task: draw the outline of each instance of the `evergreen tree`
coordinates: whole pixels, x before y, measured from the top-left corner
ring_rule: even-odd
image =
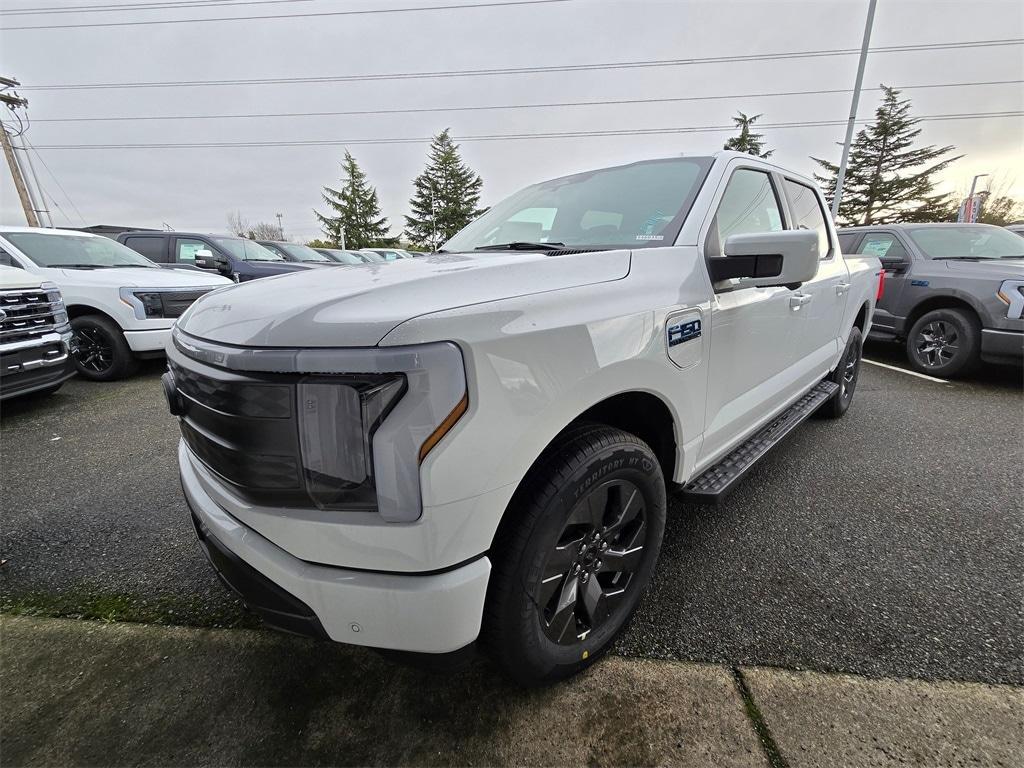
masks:
[[[405,216],[405,235],[414,245],[434,249],[451,237],[483,212],[478,207],[483,181],[460,157],[457,146],[450,137],[448,128],[433,138],[426,168],[414,181],[414,194],[410,202],[412,214]]]
[[[963,155],[946,157],[954,146],[912,148],[921,130],[916,127],[920,120],[910,117],[910,99],[900,99],[898,90],[882,85],[883,97],[872,123],[858,132],[852,145],[837,219],[846,225],[879,223],[948,221],[956,218],[956,202],[950,194],[937,193],[935,176]],[[838,166],[820,158],[812,158],[825,173],[814,175],[823,186],[830,201],[834,198]]]
[[[731,138],[724,144],[724,149],[742,152],[766,159],[773,154],[773,150],[763,151],[763,134],[751,133],[751,127],[762,115],[749,116],[739,111],[732,120],[741,131],[738,135]]]
[[[344,173],[342,188],[336,190],[324,186],[322,196],[333,215],[324,215],[315,210],[314,212],[328,241],[340,245],[343,241],[346,248],[357,249],[375,246],[390,246],[395,240],[388,237],[389,225],[386,217],[382,217],[376,189],[368,184],[365,174],[359,167],[351,153],[346,150],[342,165]]]

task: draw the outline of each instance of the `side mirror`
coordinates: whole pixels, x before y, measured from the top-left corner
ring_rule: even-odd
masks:
[[[886,271],[897,272],[905,270],[908,265],[907,261],[901,257],[880,257],[880,261],[882,266]]]
[[[795,286],[812,279],[817,272],[820,254],[818,232],[809,230],[787,230],[783,231],[732,235],[726,240],[724,248],[725,256],[708,259],[712,282],[744,277],[743,287]]]
[[[195,260],[195,266],[205,269],[222,269],[226,267],[227,263],[225,259],[215,256],[212,251],[205,249],[201,249],[194,252]]]

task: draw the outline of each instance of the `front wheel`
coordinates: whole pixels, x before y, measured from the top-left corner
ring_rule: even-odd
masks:
[[[126,377],[135,370],[137,363],[120,328],[108,318],[97,315],[86,315],[72,319],[71,324],[73,333],[72,346],[72,356],[77,372],[84,378],[96,381],[110,381]]]
[[[514,498],[492,550],[493,566],[482,632],[483,643],[506,673],[523,684],[536,685],[566,677],[592,664],[606,652],[634,612],[653,571],[663,538],[667,490],[658,461],[649,446],[628,432],[597,425],[577,429],[557,441],[542,456]]]
[[[906,343],[909,362],[916,371],[934,376],[951,377],[968,371],[978,362],[980,347],[980,332],[979,323],[973,313],[959,309],[938,309],[925,314],[915,322],[908,335]]]

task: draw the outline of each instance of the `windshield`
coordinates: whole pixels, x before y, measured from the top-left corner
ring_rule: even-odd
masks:
[[[909,236],[920,249],[930,258],[972,258],[981,259],[1020,258],[1024,257],[1024,240],[1005,229],[988,225],[976,225],[972,226],[944,226],[913,228],[908,230]]]
[[[214,237],[212,240],[219,246],[230,253],[234,258],[245,261],[271,261],[278,262],[285,261],[282,257],[254,241],[242,238]]]
[[[276,243],[275,245],[297,261],[308,262],[331,262],[332,260],[322,254],[307,246],[299,244],[287,243]]]
[[[444,244],[443,251],[462,252],[515,243],[556,243],[565,247],[638,248],[672,245],[689,209],[712,162],[711,158],[676,158],[642,162],[584,173],[545,182],[527,188],[496,205]]]
[[[130,267],[159,268],[155,263],[133,250],[109,238],[20,232],[8,232],[3,235],[39,267],[110,268]]]

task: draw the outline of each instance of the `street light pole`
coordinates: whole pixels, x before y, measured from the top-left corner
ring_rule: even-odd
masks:
[[[834,221],[837,217],[842,194],[852,141],[869,44],[877,2],[877,0],[869,0],[869,6],[856,77],[855,85],[842,156],[837,176],[831,212]]]

